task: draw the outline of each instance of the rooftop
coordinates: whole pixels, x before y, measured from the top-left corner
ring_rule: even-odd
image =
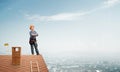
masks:
[[[44,60],[42,56],[43,55],[21,55],[21,60],[20,65],[13,65],[12,62],[12,56],[10,55],[0,55],[0,72],[48,72],[48,70]]]

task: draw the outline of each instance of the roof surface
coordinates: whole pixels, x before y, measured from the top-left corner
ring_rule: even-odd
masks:
[[[12,62],[12,56],[10,55],[0,55],[0,72],[48,72],[48,70],[44,60],[42,56],[40,55],[23,55],[21,56],[21,60],[20,65],[13,65]],[[31,68],[31,61],[33,63],[35,63],[36,61],[39,71],[32,71],[33,68]],[[35,65],[33,64],[32,64],[33,67]]]

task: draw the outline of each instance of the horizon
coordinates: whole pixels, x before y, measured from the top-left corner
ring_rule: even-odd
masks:
[[[73,0],[68,0],[64,1],[64,0],[59,1],[51,0],[52,1],[46,0],[38,0],[34,1],[30,0],[23,1],[25,0],[16,1],[10,0],[12,1],[6,0],[1,0],[0,3],[0,10],[1,8],[0,15],[0,20],[1,24],[0,29],[0,45],[1,51],[0,49],[0,54],[8,54],[7,50],[9,49],[10,50],[12,46],[18,46],[22,47],[22,54],[31,54],[29,42],[29,28],[30,24],[34,24],[35,25],[35,29],[39,35],[37,38],[38,46],[39,50],[42,55],[50,57],[50,55],[54,55],[55,57],[60,56],[69,55],[67,56],[72,56],[78,55],[78,57],[81,56],[86,56],[84,55],[91,56],[93,55],[98,56],[108,56],[108,57],[112,55],[117,57],[120,52],[120,32],[119,34],[120,28],[120,20],[119,22],[120,16],[120,8],[119,10],[120,4],[120,0],[96,0],[98,1],[91,0],[93,1],[85,0],[86,1],[81,0],[71,1]],[[4,46],[5,42],[9,44],[8,48]]]

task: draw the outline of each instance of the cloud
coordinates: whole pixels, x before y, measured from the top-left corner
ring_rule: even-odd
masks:
[[[107,0],[103,2],[104,5],[103,6],[104,8],[108,8],[113,6],[119,3],[120,1],[120,0]]]
[[[69,20],[73,20],[77,18],[78,17],[88,14],[90,12],[82,12],[80,13],[61,13],[49,16],[46,16],[34,15],[25,14],[25,17],[27,17],[27,19],[37,21],[62,21],[66,20],[64,21]]]
[[[12,10],[13,9],[9,7],[8,10]]]
[[[106,8],[108,8],[112,7],[120,2],[120,0],[106,0],[102,2],[101,6],[95,8],[85,12],[69,13],[60,13],[53,15],[47,16],[43,16],[36,14],[38,15],[35,15],[25,14],[25,16],[28,20],[39,21],[37,22],[44,21],[65,21],[74,20],[81,17],[82,16],[87,15],[93,13],[98,10]]]
[[[80,16],[86,15],[88,13],[86,12],[82,13],[63,13],[54,15],[49,17],[50,22],[51,21],[58,20],[72,20]]]

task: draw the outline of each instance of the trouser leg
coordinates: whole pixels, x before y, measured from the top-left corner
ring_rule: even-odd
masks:
[[[33,56],[34,55],[34,51],[33,44],[30,44],[31,48],[31,52]]]
[[[39,54],[39,52],[37,43],[35,42],[34,44],[35,50],[37,54],[38,56]]]

